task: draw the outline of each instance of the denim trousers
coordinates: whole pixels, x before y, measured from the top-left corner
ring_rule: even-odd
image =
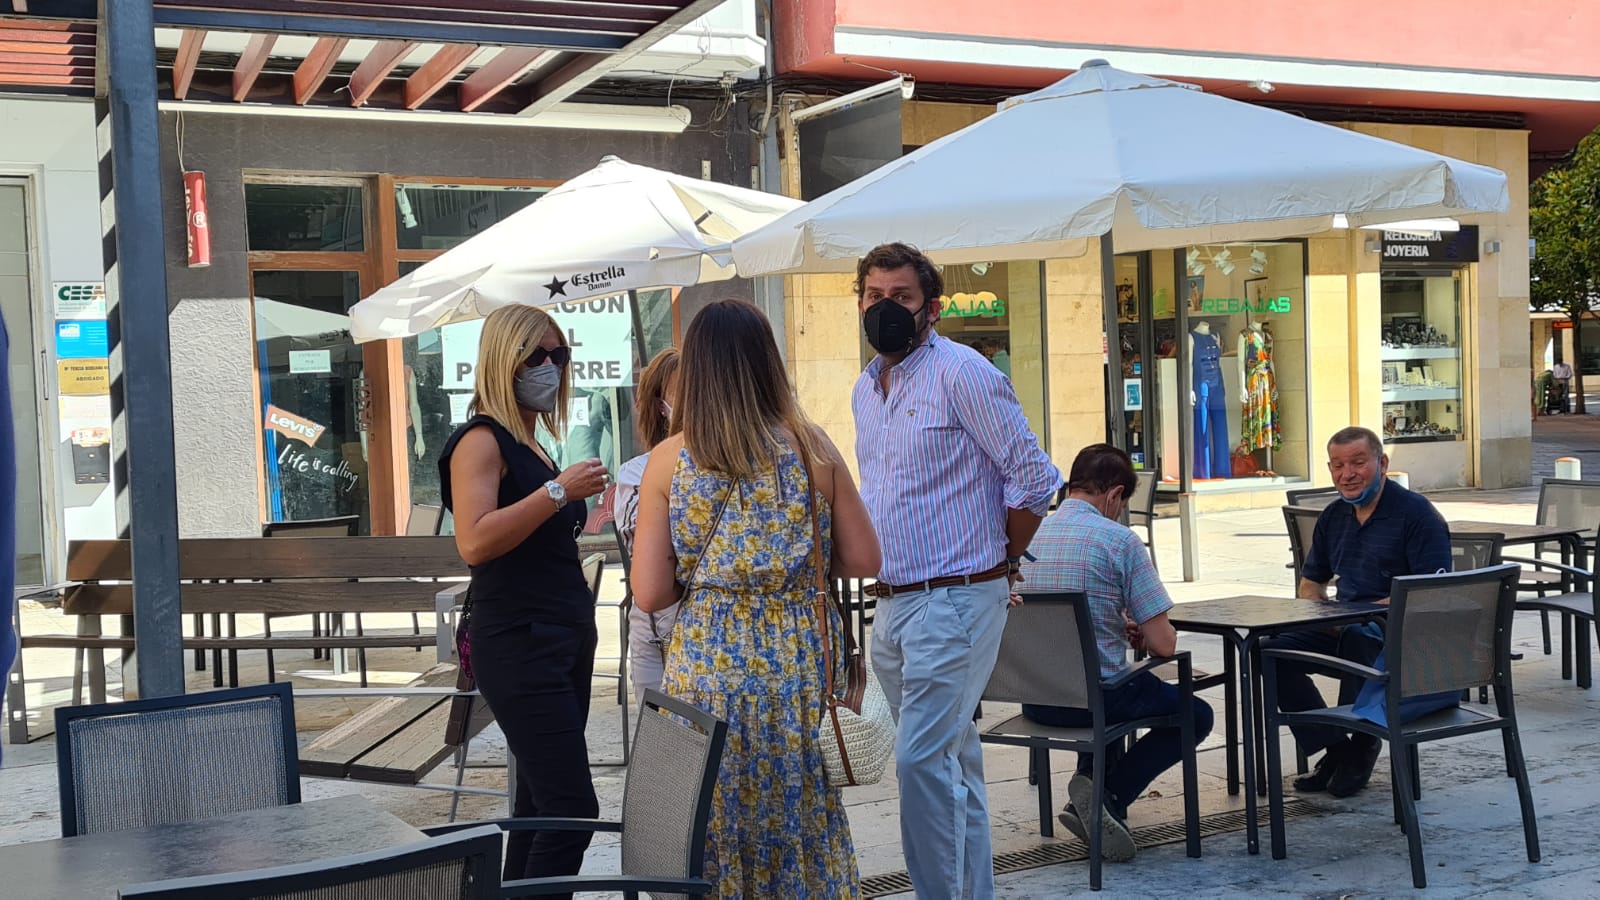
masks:
[[[1183,749],[1180,728],[1151,729],[1125,753],[1119,754],[1115,746],[1108,754],[1106,769],[1106,789],[1114,810],[1125,815],[1128,806],[1141,795],[1160,774],[1181,761]],[[1103,695],[1107,725],[1150,717],[1176,715],[1180,709],[1180,694],[1177,687],[1164,681],[1153,672],[1144,672],[1117,689]],[[1093,725],[1090,710],[1064,707],[1024,705],[1021,712],[1030,720],[1051,727],[1085,728]],[[1196,745],[1210,733],[1214,720],[1213,708],[1198,698],[1193,701],[1194,740]],[[1093,754],[1079,753],[1077,774],[1092,774]]]
[[[990,826],[979,736],[973,716],[996,661],[1004,625],[1009,592],[1005,579],[899,595],[879,603],[872,644],[872,666],[897,720],[895,755],[899,790],[902,844],[907,867],[917,897],[926,900],[961,897],[985,900],[994,896]]]
[[[1302,650],[1329,655],[1368,666],[1372,665],[1383,648],[1384,636],[1381,625],[1373,622],[1347,626],[1334,630],[1322,629],[1292,632],[1262,640],[1262,649]],[[1338,705],[1354,704],[1366,680],[1314,666],[1278,661],[1277,666],[1278,707],[1286,713],[1326,708],[1326,704],[1311,675],[1320,674],[1339,678]],[[1339,743],[1350,734],[1343,729],[1330,726],[1295,725],[1291,729],[1302,750],[1309,755]]]

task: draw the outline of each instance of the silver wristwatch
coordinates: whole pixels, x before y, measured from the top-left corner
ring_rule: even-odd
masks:
[[[558,511],[565,506],[568,500],[565,487],[558,481],[552,480],[545,483],[544,487],[550,498],[555,504]]]

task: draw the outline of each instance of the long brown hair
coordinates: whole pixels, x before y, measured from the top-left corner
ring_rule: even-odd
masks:
[[[525,445],[533,446],[537,440],[527,427],[515,395],[515,378],[522,364],[550,331],[554,331],[562,347],[567,345],[565,335],[547,312],[535,307],[513,304],[496,309],[484,320],[475,375],[475,393],[469,411],[491,417]],[[559,440],[563,435],[571,388],[571,366],[562,368],[555,409],[539,414],[540,423],[552,437]]]
[[[636,401],[636,421],[640,437],[647,448],[652,448],[674,433],[669,415],[661,409],[662,401],[668,402],[676,413],[676,398],[667,396],[669,386],[679,372],[680,354],[676,348],[668,347],[657,354],[641,373],[638,385]]]
[[[816,457],[811,424],[799,406],[777,348],[768,318],[754,305],[745,301],[728,299],[712,303],[697,314],[687,330],[681,350],[679,401],[673,419],[683,432],[685,446],[696,466],[737,479],[749,478],[772,465],[785,430],[793,435],[797,450],[809,459]]]

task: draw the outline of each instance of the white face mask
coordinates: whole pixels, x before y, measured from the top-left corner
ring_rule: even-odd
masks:
[[[554,410],[561,379],[562,369],[555,365],[548,364],[524,369],[517,373],[514,385],[515,397],[520,407],[536,412],[550,412]]]

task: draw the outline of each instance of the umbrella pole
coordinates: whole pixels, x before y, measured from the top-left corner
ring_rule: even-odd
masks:
[[[1183,248],[1174,248],[1173,252],[1174,292],[1178,329],[1176,345],[1178,377],[1178,414],[1180,491],[1179,496],[1179,519],[1183,577],[1186,582],[1198,581],[1199,576],[1198,553],[1198,526],[1193,487],[1193,424],[1192,408],[1184,406],[1184,401],[1190,398],[1193,388],[1188,336],[1190,330],[1189,311],[1186,289],[1188,262]]]

